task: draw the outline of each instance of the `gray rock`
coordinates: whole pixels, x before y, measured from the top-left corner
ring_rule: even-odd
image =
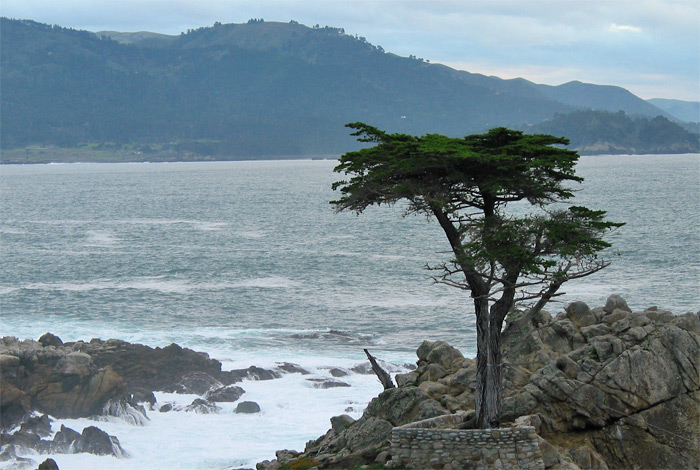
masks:
[[[51,428],[51,424],[52,420],[45,414],[40,416],[27,418],[21,425],[20,432],[33,433],[40,437],[49,437],[52,433]]]
[[[265,369],[255,366],[251,366],[246,369],[233,370],[228,372],[231,376],[237,378],[239,382],[241,379],[259,380],[263,381],[276,379],[281,377],[280,373],[270,370]]]
[[[9,369],[13,369],[20,366],[20,358],[16,356],[7,354],[0,354],[0,368],[3,372],[3,374],[9,373]]]
[[[288,450],[279,450],[275,452],[276,460],[281,464],[285,464],[299,457],[300,453],[292,450]]]
[[[349,375],[349,374],[346,370],[339,368],[332,368],[329,371],[330,375],[337,378],[340,377],[344,377]]]
[[[341,387],[350,387],[351,385],[345,382],[340,381],[331,379],[327,379],[325,378],[321,379],[315,378],[317,379],[305,379],[310,382],[311,382],[313,387],[320,389],[325,389]]]
[[[548,312],[544,310],[540,310],[540,311],[533,315],[531,320],[537,327],[542,326],[550,323],[553,319],[552,315]]]
[[[398,387],[402,387],[410,385],[414,385],[418,379],[418,373],[415,371],[410,371],[412,372],[401,374],[396,374],[395,379]]]
[[[232,385],[221,387],[217,388],[206,393],[204,397],[206,401],[213,402],[234,402],[238,400],[244,393],[245,395],[245,390],[240,387]]]
[[[82,439],[82,435],[76,431],[63,425],[62,424],[60,430],[54,435],[52,448],[58,453],[71,453],[76,450],[75,443]]]
[[[436,381],[444,377],[448,374],[447,370],[439,364],[431,363],[426,366],[422,375],[421,376],[421,380]]]
[[[618,294],[611,294],[608,298],[604,307],[605,312],[610,313],[617,309],[624,310],[622,311],[632,312],[628,305],[626,301]]]
[[[691,313],[685,313],[687,314],[680,315],[676,317],[671,320],[671,324],[676,327],[687,331],[693,333],[700,335],[700,315]]]
[[[197,398],[189,405],[185,409],[186,412],[194,412],[200,414],[213,414],[217,413],[221,411],[220,407],[201,398]]]
[[[94,373],[97,369],[90,355],[80,352],[70,352],[60,358],[56,364],[54,370],[55,374],[70,375],[88,376]]]
[[[180,379],[173,391],[177,393],[204,395],[213,389],[219,389],[223,387],[223,384],[211,375],[205,372],[193,372],[185,375]]]
[[[388,451],[382,451],[376,457],[374,462],[380,464],[384,465],[385,464],[391,459],[391,453]]]
[[[297,364],[282,362],[284,363],[279,363],[276,369],[288,373],[298,373],[302,375],[308,375],[311,373]]]
[[[63,341],[57,336],[47,332],[39,338],[38,342],[44,347],[52,346],[57,347],[63,346]]]
[[[580,331],[581,333],[588,342],[591,338],[610,334],[612,330],[607,324],[598,323],[593,325],[582,327]]]
[[[49,458],[45,460],[39,465],[37,470],[59,470],[59,468],[55,460]]]
[[[566,307],[566,311],[569,319],[579,328],[595,324],[597,320],[596,316],[590,309],[586,303],[578,301],[579,302],[573,302]]]
[[[388,389],[383,392],[369,403],[365,412],[365,416],[373,416],[387,421],[393,425],[398,426],[421,419],[420,416],[422,411],[419,407],[420,403],[427,400],[431,400],[430,395],[422,389],[412,386],[402,388]],[[443,414],[447,413],[446,409]]]
[[[250,414],[259,413],[261,410],[260,406],[256,402],[248,401],[243,401],[236,406],[235,413]]]
[[[330,418],[331,425],[331,429],[332,429],[334,433],[339,434],[347,428],[353,425],[357,421],[351,417],[347,415],[340,415]]]
[[[433,342],[425,341],[418,348],[417,352],[418,358],[431,364],[436,364],[441,366],[444,368],[449,369],[454,361],[460,360],[464,359],[463,355],[455,348],[443,341],[437,341]]]
[[[569,450],[569,454],[574,463],[583,469],[598,470],[609,470],[608,466],[600,455],[591,448],[587,446],[582,446]]]
[[[107,433],[94,426],[89,426],[83,430],[81,442],[77,447],[80,452],[85,452],[97,455],[111,455],[121,457],[125,455],[125,453],[116,437],[108,435]]]
[[[543,438],[538,436],[538,446],[542,452],[545,468],[552,468],[562,460],[562,458],[558,450],[551,444]]]

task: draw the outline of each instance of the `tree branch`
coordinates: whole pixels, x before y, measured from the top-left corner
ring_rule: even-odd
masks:
[[[396,388],[391,378],[390,374],[385,371],[378,363],[375,358],[371,355],[367,349],[363,349],[368,358],[374,372],[377,376],[382,384],[385,390]]]

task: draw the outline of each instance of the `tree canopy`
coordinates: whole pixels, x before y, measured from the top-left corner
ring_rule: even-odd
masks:
[[[535,302],[521,321],[512,327],[519,327],[556,295],[561,285],[568,280],[589,275],[607,266],[607,262],[598,258],[598,253],[611,245],[601,237],[608,231],[623,224],[605,221],[605,212],[578,206],[565,208],[561,205],[574,195],[568,184],[583,181],[573,171],[579,155],[562,147],[569,143],[567,139],[548,135],[530,135],[500,127],[486,133],[459,138],[430,134],[419,137],[403,134],[391,134],[360,122],[347,125],[359,141],[374,145],[343,155],[335,171],[351,177],[334,183],[333,189],[340,191],[341,197],[332,202],[338,211],[351,210],[361,213],[369,206],[407,201],[407,213],[422,213],[435,218],[443,230],[451,247],[453,258],[431,267],[435,281],[469,291],[474,303],[477,331],[477,370],[476,419],[480,428],[498,425],[501,374],[500,341],[506,316],[518,300]]]

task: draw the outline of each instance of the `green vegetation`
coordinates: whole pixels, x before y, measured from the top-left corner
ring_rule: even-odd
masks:
[[[602,111],[582,110],[564,115],[557,115],[551,120],[528,127],[527,132],[539,132],[571,136],[571,145],[583,153],[599,154],[636,153],[640,154],[653,153],[687,153],[700,152],[700,136],[692,133],[662,116],[651,118],[631,118],[622,111],[615,113]]]
[[[319,466],[319,462],[312,459],[308,457],[301,457],[290,462],[285,463],[280,466],[281,469],[290,470],[304,470]]]
[[[421,134],[430,130],[455,137],[497,126],[523,127],[575,111],[573,92],[598,97],[595,102],[613,102],[630,111],[652,117],[663,112],[621,88],[590,85],[546,87],[522,80],[506,80],[458,71],[414,57],[403,58],[390,53],[360,37],[349,35],[341,28],[270,22],[255,18],[245,24],[214,24],[174,36],[152,33],[87,32],[32,22],[0,19],[1,140],[4,162],[8,150],[29,147],[77,148],[79,143],[162,146],[187,142],[198,143],[184,150],[189,156],[176,155],[173,159],[257,157],[337,154],[361,147],[342,130],[344,123],[360,119],[400,133]]]
[[[469,293],[474,306],[477,331],[477,348],[476,425],[482,428],[498,427],[502,386],[501,339],[506,316],[517,302],[535,302],[522,317],[509,324],[510,331],[519,331],[555,295],[564,282],[593,274],[610,264],[598,258],[598,253],[611,245],[601,238],[605,233],[623,224],[605,221],[605,212],[578,206],[562,209],[560,203],[569,201],[574,195],[568,184],[583,181],[573,171],[579,156],[576,152],[562,148],[569,140],[548,135],[528,135],[504,128],[493,129],[485,134],[456,138],[433,134],[418,137],[405,134],[391,134],[362,123],[349,124],[358,140],[373,146],[344,154],[335,170],[350,178],[334,183],[333,189],[340,191],[341,197],[331,203],[340,211],[351,210],[360,213],[370,206],[407,201],[407,213],[419,213],[435,219],[444,231],[454,258],[433,268],[435,281],[461,289]],[[531,205],[526,212],[510,210],[510,205],[517,202]]]

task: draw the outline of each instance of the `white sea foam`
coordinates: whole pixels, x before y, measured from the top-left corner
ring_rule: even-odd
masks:
[[[331,301],[336,305],[348,308],[356,308],[360,307],[373,308],[389,308],[424,307],[444,307],[450,304],[452,299],[448,298],[437,298],[434,296],[426,296],[411,294],[406,294],[398,296],[391,296],[379,298],[371,295],[363,297],[336,294]]]
[[[29,283],[18,286],[0,286],[0,293],[10,293],[21,289],[30,290],[80,292],[85,292],[103,290],[130,290],[128,289],[185,294],[200,291],[211,291],[246,288],[283,289],[300,286],[299,282],[283,277],[273,276],[225,282],[195,282],[179,279],[167,279],[164,275],[117,280],[113,279],[97,279],[89,281],[69,281],[49,283]]]
[[[231,285],[235,287],[244,287],[267,288],[273,289],[280,288],[290,288],[299,286],[299,283],[288,278],[273,276],[267,277],[255,278],[233,283]]]
[[[113,233],[106,230],[89,230],[86,235],[87,237],[86,246],[99,246],[112,247],[118,244],[118,240]]]
[[[20,288],[19,287],[11,286],[0,286],[0,296],[3,295],[4,295],[20,290]]]
[[[25,230],[9,227],[5,226],[1,226],[3,227],[0,227],[0,233],[5,234],[17,235],[21,235],[29,233]]]
[[[221,231],[223,228],[228,226],[229,224],[221,222],[200,222],[196,223],[192,223],[193,227],[199,230],[204,231]]]

